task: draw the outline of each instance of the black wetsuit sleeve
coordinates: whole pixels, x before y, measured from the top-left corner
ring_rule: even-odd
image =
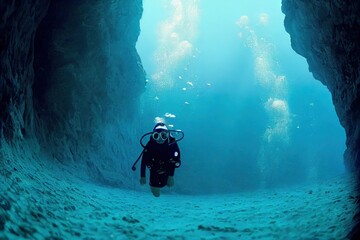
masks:
[[[174,176],[175,168],[174,166],[169,166],[168,172],[169,174],[169,176]]]
[[[176,168],[175,165],[176,162],[180,162],[180,151],[177,143],[175,143],[170,146],[172,146],[171,149],[170,164],[168,170],[169,176],[174,176],[175,168]]]
[[[150,158],[150,153],[148,149],[149,149],[149,143],[148,143],[145,148],[142,156],[141,167],[140,176],[142,177],[146,177],[146,164],[147,162]]]

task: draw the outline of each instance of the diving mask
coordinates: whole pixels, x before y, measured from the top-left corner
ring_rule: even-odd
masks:
[[[165,131],[160,131],[162,132],[153,132],[152,137],[155,141],[164,141],[168,139],[169,135],[169,133]]]

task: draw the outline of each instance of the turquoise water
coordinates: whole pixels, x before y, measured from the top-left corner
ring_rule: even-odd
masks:
[[[182,153],[183,166],[176,171],[177,191],[185,193],[233,192],[241,190],[285,186],[322,180],[344,173],[343,159],[342,155],[345,149],[345,134],[336,115],[329,91],[309,73],[306,60],[293,51],[290,44],[290,37],[283,27],[284,16],[281,10],[281,1],[244,1],[178,1],[144,0],[144,9],[137,48],[147,75],[147,86],[141,100],[144,130],[151,130],[156,117],[161,117],[174,129],[182,129],[185,134],[184,140],[179,143]]]

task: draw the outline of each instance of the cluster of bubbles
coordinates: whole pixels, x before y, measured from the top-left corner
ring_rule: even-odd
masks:
[[[286,77],[275,73],[273,65],[274,61],[271,52],[273,45],[269,43],[263,38],[258,36],[250,24],[250,20],[248,16],[241,16],[236,23],[240,29],[238,36],[245,41],[246,45],[252,49],[254,58],[255,72],[259,85],[267,90],[268,90],[270,96],[264,104],[264,107],[270,117],[272,122],[266,130],[264,134],[264,139],[269,142],[275,137],[280,138],[287,142],[288,138],[288,126],[290,122],[290,114],[286,98],[287,94],[286,83]],[[258,19],[258,25],[265,26],[269,24],[269,15],[265,13],[261,13]]]
[[[154,72],[150,77],[152,88],[153,100],[157,101],[164,101],[162,93],[166,91],[172,91],[175,93],[170,96],[175,98],[179,96],[178,94],[183,97],[183,106],[191,105],[193,98],[197,96],[195,89],[198,89],[197,76],[189,70],[190,61],[194,60],[201,51],[193,46],[198,31],[199,11],[200,0],[172,0],[170,1],[165,1],[163,6],[168,14],[167,18],[161,22],[158,28],[158,46],[154,54],[154,64],[155,62]],[[173,122],[176,116],[172,113],[166,112],[161,119]],[[211,83],[205,83],[204,87],[207,88],[211,87]],[[176,108],[171,108],[166,111],[176,111]],[[167,99],[170,94],[166,94]]]
[[[259,36],[251,26],[249,16],[241,16],[236,23],[239,27],[240,31],[238,35],[252,51],[254,60],[255,75],[259,85],[266,90],[267,95],[267,99],[264,103],[264,108],[269,118],[269,123],[263,134],[263,143],[260,149],[257,161],[259,169],[262,174],[262,184],[266,184],[271,177],[271,175],[279,169],[283,162],[283,158],[282,149],[286,148],[289,142],[289,136],[288,131],[290,123],[290,116],[289,107],[287,101],[287,96],[286,77],[282,75],[277,74],[274,66],[276,62],[273,58],[272,54],[273,44],[267,42],[265,38]],[[269,21],[269,15],[265,13],[261,13],[258,19],[258,26],[261,27],[268,25]]]
[[[165,6],[164,6],[169,14],[168,18],[160,24],[158,35],[159,47],[155,52],[154,61],[155,59],[156,68],[155,73],[153,73],[151,77],[159,88],[165,88],[172,87],[174,84],[173,73],[179,65],[181,61],[194,55],[193,41],[196,35],[199,11],[198,4],[199,6],[198,0],[173,0],[164,2]]]

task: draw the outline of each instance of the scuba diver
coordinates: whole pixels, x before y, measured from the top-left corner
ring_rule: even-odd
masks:
[[[135,170],[135,165],[142,155],[140,175],[140,184],[142,185],[146,184],[146,166],[150,171],[149,183],[152,193],[155,197],[159,197],[161,188],[165,186],[172,187],[174,184],[174,177],[175,169],[181,166],[180,151],[177,142],[181,140],[184,136],[183,132],[178,130],[168,130],[168,129],[165,123],[161,122],[156,124],[152,131],[143,135],[140,142],[144,149],[134,164],[132,169]],[[145,147],[141,141],[146,135],[152,135]],[[176,140],[172,133],[181,133],[182,137]]]

